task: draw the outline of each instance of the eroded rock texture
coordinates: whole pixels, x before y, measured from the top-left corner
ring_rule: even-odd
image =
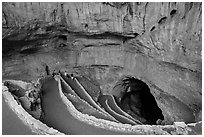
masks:
[[[201,32],[202,7],[201,3],[128,3],[37,3],[3,3],[3,23],[11,27],[16,26],[21,26],[31,20],[36,19],[51,23],[59,23],[75,31],[81,31],[87,33],[102,33],[106,32],[115,33],[121,33],[121,35],[138,36],[138,38],[130,41],[129,44],[139,45],[138,49],[142,50],[147,55],[166,62],[174,63],[178,65],[189,69],[193,71],[201,71]]]
[[[116,84],[125,76],[131,76],[140,79],[148,85],[151,93],[154,97],[163,114],[165,119],[171,124],[176,121],[184,121],[188,122],[189,116],[194,118],[194,121],[201,121],[202,95],[202,61],[201,57],[202,43],[202,3],[175,3],[145,3],[141,2],[131,3],[126,2],[122,3],[107,2],[97,3],[28,3],[23,2],[19,3],[2,3],[3,41],[3,58],[2,69],[3,79],[19,79],[29,81],[46,75],[45,68],[49,65],[50,72],[61,70],[87,77],[96,86],[92,88],[96,91],[100,90],[106,94],[112,93]]]
[[[31,129],[25,129],[28,130],[32,129],[32,133],[39,134],[98,134],[138,134],[136,135],[145,134],[160,134],[164,135],[171,134],[201,134],[201,121],[196,123],[188,124],[183,123],[185,122],[176,122],[172,125],[140,125],[139,121],[138,121],[119,108],[115,102],[114,104],[114,98],[111,99],[111,95],[100,95],[98,102],[106,111],[102,109],[97,109],[101,107],[99,105],[96,110],[88,101],[95,102],[92,97],[86,98],[84,93],[88,92],[89,95],[91,92],[85,89],[77,90],[76,89],[84,86],[77,80],[79,77],[72,79],[71,77],[67,77],[62,73],[58,74],[53,77],[49,76],[41,79],[36,83],[40,84],[42,111],[40,121],[32,117],[29,113],[33,113],[25,109],[27,103],[25,101],[21,101],[22,98],[15,98],[14,92],[19,93],[18,91],[24,92],[28,89],[33,88],[33,83],[28,83],[21,81],[12,80],[8,81],[4,81],[3,90],[3,96],[5,100],[11,109],[11,113],[15,113],[22,121],[24,123],[19,123],[19,121],[14,120],[18,122],[18,126],[22,128],[22,126],[27,126]],[[12,118],[9,114],[7,118]],[[82,129],[79,132],[78,128]],[[20,100],[19,104],[17,100]]]

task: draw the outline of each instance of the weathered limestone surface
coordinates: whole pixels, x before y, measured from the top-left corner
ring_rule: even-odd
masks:
[[[136,125],[132,126],[127,124],[126,125],[120,124],[113,122],[107,123],[106,120],[96,119],[95,117],[91,117],[87,115],[81,113],[77,111],[74,107],[67,99],[63,93],[59,89],[60,95],[60,97],[67,107],[67,110],[75,117],[81,121],[85,121],[90,124],[93,125],[99,126],[100,128],[104,128],[104,127],[108,128],[112,127],[111,130],[121,131],[121,130],[128,133],[143,134],[169,134],[176,135],[181,134],[179,135],[194,134],[201,134],[201,128],[202,122],[200,122],[192,124],[186,124],[183,122],[174,122],[173,125],[167,125],[163,126],[159,125]],[[6,101],[10,107],[17,115],[23,122],[25,124],[30,127],[32,131],[37,134],[63,135],[61,134],[64,134],[52,128],[47,127],[46,125],[30,116],[22,107],[20,107],[14,99],[10,92],[8,92],[8,90],[6,86],[2,86],[3,91],[3,95]],[[14,81],[13,79],[13,82],[22,83],[22,84],[26,84],[25,82],[21,81]]]
[[[138,41],[140,45],[145,45],[144,50],[145,54],[154,58],[167,62],[178,64],[178,65],[189,69],[193,71],[201,71],[201,47],[202,39],[201,35],[202,29],[201,23],[202,17],[202,7],[201,3],[128,3],[43,3],[31,2],[27,3],[3,3],[3,22],[9,26],[20,26],[34,19],[40,20],[51,23],[57,23],[62,24],[75,31],[80,31],[88,33],[96,33],[111,32],[125,34],[139,34],[140,37],[130,42],[132,44],[137,45]]]
[[[61,69],[79,73],[90,78],[98,84],[105,93],[111,92],[112,88],[119,79],[125,75],[130,75],[140,79],[147,83],[151,87],[151,92],[155,97],[158,104],[167,119],[171,121],[182,121],[182,117],[177,117],[180,112],[178,111],[181,106],[185,105],[185,112],[189,109],[195,116],[195,121],[201,121],[200,115],[202,106],[202,61],[201,57],[202,43],[202,3],[106,3],[33,3],[3,3],[3,26],[7,26],[11,27],[9,31],[3,32],[3,57],[2,70],[3,78],[8,78],[17,79],[28,80],[36,79],[45,75],[45,66],[48,65],[52,71]],[[168,106],[168,102],[179,104],[172,112],[172,106]],[[58,40],[58,35],[63,35],[67,37],[67,40]],[[23,32],[13,28],[21,26]],[[67,44],[63,47],[58,45],[61,43]],[[36,51],[29,54],[24,51]],[[52,30],[53,23],[55,26]]]
[[[9,106],[18,117],[20,119],[23,121],[23,125],[24,124],[30,128],[32,132],[36,134],[40,134],[43,135],[41,134],[47,135],[45,134],[56,135],[63,135],[63,133],[61,133],[57,130],[49,127],[43,123],[41,121],[37,120],[30,115],[19,105],[18,104],[16,100],[14,100],[13,95],[9,92],[7,87],[6,86],[2,86],[3,93],[4,99],[5,97],[5,102],[8,103]],[[26,83],[21,81],[20,81],[16,81],[22,84],[23,85]]]

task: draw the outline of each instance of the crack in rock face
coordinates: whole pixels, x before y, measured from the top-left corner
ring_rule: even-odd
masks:
[[[135,3],[129,2],[99,2],[77,3],[59,2],[55,3],[27,2],[2,2],[2,74],[3,82],[2,87],[3,101],[2,105],[3,109],[3,134],[77,134],[86,135],[95,134],[99,135],[134,134],[138,135],[166,134],[202,134],[202,61],[201,57],[202,43],[202,3],[189,2],[167,3],[139,2]],[[9,119],[13,120],[12,125]]]

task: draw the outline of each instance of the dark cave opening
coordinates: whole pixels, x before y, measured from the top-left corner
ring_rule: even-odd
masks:
[[[116,101],[121,108],[123,110],[129,114],[134,118],[140,120],[142,123],[147,124],[153,125],[158,124],[157,120],[161,121],[164,120],[164,115],[163,117],[162,111],[158,106],[156,101],[153,95],[151,94],[150,89],[147,84],[140,80],[133,77],[127,77],[118,82],[120,83],[115,86],[119,86],[121,87],[116,89],[121,89],[120,92],[122,91],[124,93],[116,94],[113,93],[113,94],[116,100]]]

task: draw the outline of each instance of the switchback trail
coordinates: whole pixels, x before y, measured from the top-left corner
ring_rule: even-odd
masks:
[[[108,135],[115,134],[128,134],[128,133],[116,131],[114,131],[102,128],[99,128],[89,124],[81,121],[77,119],[73,116],[70,113],[67,109],[67,107],[62,100],[58,89],[58,83],[51,77],[48,78],[43,80],[42,93],[41,99],[42,101],[42,107],[44,112],[43,121],[43,122],[49,126],[54,128],[66,134],[73,134],[71,135],[77,134],[86,135],[86,134],[90,135],[92,134],[97,135],[101,135],[110,134]]]

